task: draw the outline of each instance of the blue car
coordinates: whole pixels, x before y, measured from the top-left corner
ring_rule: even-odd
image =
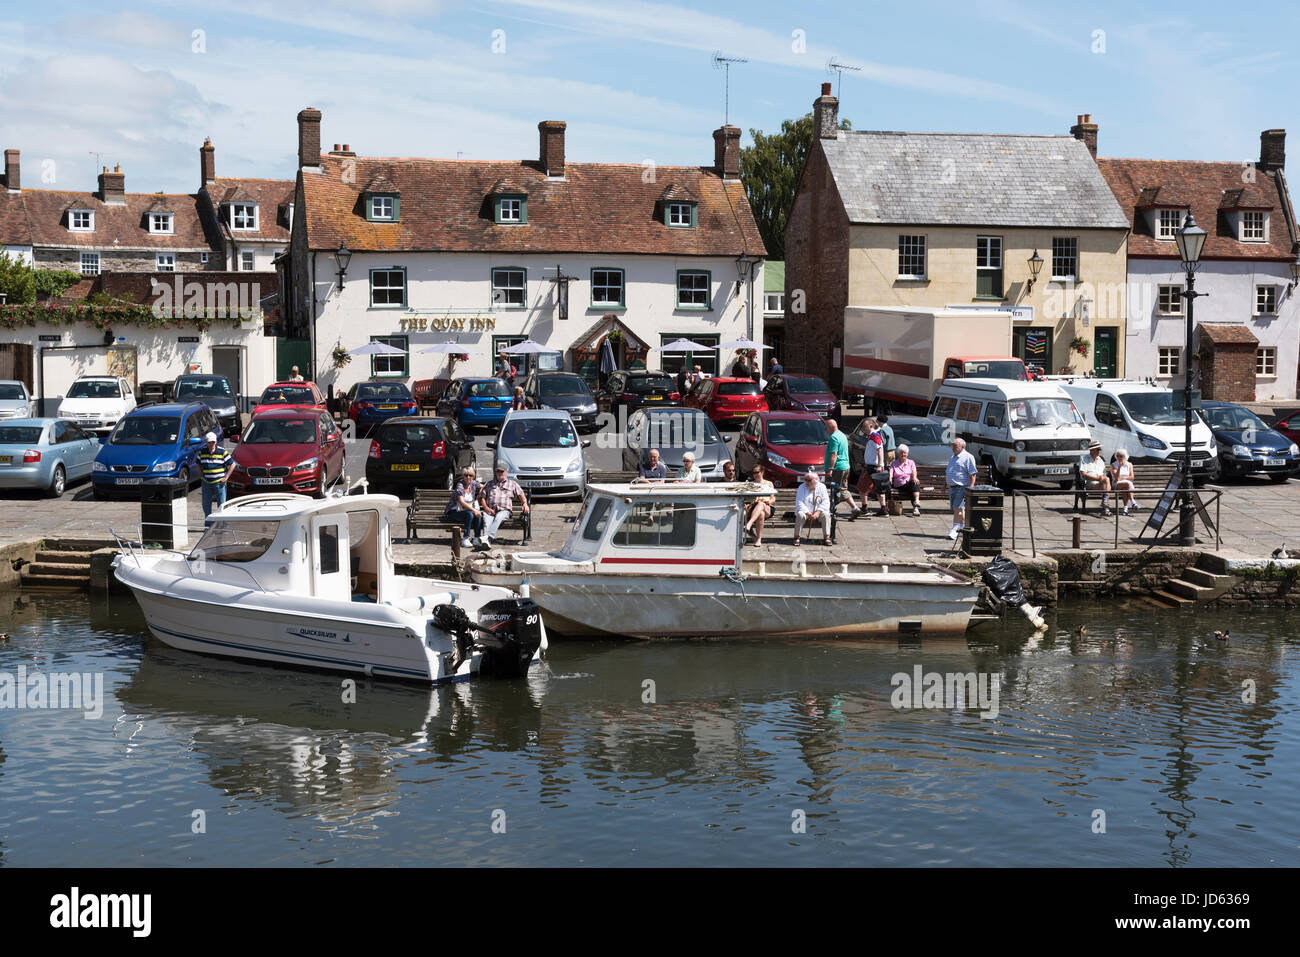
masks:
[[[21,418],[0,423],[0,489],[38,489],[54,499],[62,495],[68,483],[89,476],[100,445],[99,439],[70,420],[51,418]]]
[[[1265,475],[1272,481],[1282,483],[1295,476],[1300,469],[1300,449],[1285,436],[1269,427],[1254,413],[1240,405],[1219,401],[1205,401],[1200,413],[1213,434],[1218,453],[1218,473],[1215,479],[1253,474]]]
[[[94,461],[92,477],[95,498],[104,499],[115,493],[138,495],[141,486],[165,485],[189,487],[201,477],[196,457],[204,446],[206,433],[211,432],[221,435],[221,427],[215,413],[205,404],[194,402],[161,404],[138,407],[121,419],[102,445]]]
[[[377,425],[391,418],[418,415],[418,406],[409,389],[403,383],[397,382],[372,380],[355,383],[344,396],[347,417],[353,420],[358,434],[366,435]]]
[[[504,421],[512,400],[512,389],[502,378],[458,378],[451,382],[437,404],[437,414],[456,418],[459,424],[467,430],[476,426],[496,428]]]

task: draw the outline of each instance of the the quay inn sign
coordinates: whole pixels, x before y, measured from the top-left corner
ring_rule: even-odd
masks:
[[[443,315],[411,315],[399,317],[399,326],[401,331],[438,331],[479,332],[495,330],[495,317],[490,315],[457,316]]]

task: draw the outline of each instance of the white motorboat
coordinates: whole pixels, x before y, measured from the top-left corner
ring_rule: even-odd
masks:
[[[617,635],[645,638],[715,636],[885,636],[905,632],[936,634],[965,632],[980,591],[979,583],[931,564],[875,564],[828,562],[811,550],[793,562],[743,562],[743,503],[769,493],[751,483],[711,484],[615,484],[590,486],[570,536],[560,551],[477,556],[471,569],[475,582],[505,587],[527,585],[554,632],[578,636]]]
[[[524,590],[402,576],[394,572],[387,509],[400,503],[394,496],[371,494],[314,499],[294,494],[280,493],[240,497],[207,517],[204,535],[189,553],[144,548],[118,539],[123,550],[114,559],[114,575],[133,592],[155,637],[172,647],[230,657],[427,682],[463,679],[479,674],[506,677],[522,676],[547,646],[539,609]]]

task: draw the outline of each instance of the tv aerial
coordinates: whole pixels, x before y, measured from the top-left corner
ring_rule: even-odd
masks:
[[[837,74],[836,93],[837,98],[839,97],[842,80],[842,72],[846,70],[853,72],[860,72],[862,67],[850,64],[838,62],[833,55],[827,62],[827,68],[828,72]]]
[[[724,125],[729,125],[729,68],[732,63],[747,63],[749,59],[741,57],[731,57],[723,56],[721,51],[715,51],[712,56],[712,62],[715,69],[722,68],[725,74],[724,83],[725,92],[724,115]]]

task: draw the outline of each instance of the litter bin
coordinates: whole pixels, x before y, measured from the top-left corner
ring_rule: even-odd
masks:
[[[1004,491],[998,487],[990,485],[977,485],[968,490],[966,505],[966,529],[964,533],[963,550],[967,555],[995,556],[1001,554],[1003,542],[1003,523]]]
[[[159,545],[165,548],[184,548],[188,543],[187,488],[183,483],[141,485],[141,541],[147,545]]]

